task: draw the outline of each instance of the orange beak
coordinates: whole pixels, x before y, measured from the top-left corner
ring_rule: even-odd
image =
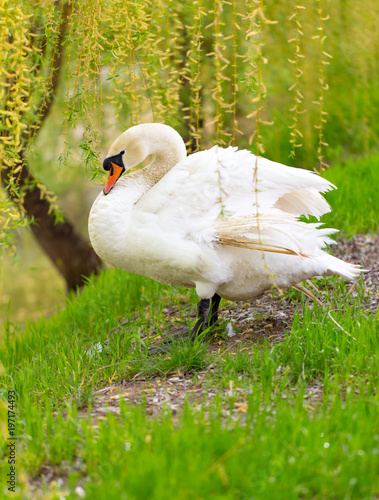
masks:
[[[111,190],[112,189],[119,178],[124,171],[124,168],[112,162],[111,165],[111,169],[110,167],[108,178],[103,191],[106,196]]]

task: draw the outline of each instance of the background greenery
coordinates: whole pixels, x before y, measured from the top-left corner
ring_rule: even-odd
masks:
[[[159,332],[168,327],[162,306],[177,305],[181,322],[188,322],[189,305],[195,306],[196,298],[192,291],[174,289],[112,269],[91,280],[79,296],[65,297],[62,281],[23,228],[16,235],[11,228],[24,220],[1,194],[3,342],[0,349],[1,375],[0,443],[5,453],[5,404],[8,388],[17,389],[18,490],[14,498],[78,498],[77,485],[83,486],[88,498],[198,498],[375,499],[378,495],[378,313],[365,309],[372,297],[362,281],[355,285],[354,294],[337,279],[331,277],[318,283],[330,310],[343,328],[354,335],[356,343],[337,327],[325,310],[301,300],[293,324],[289,324],[286,338],[274,346],[266,342],[242,345],[239,352],[211,354],[204,344],[177,346],[168,357],[151,358],[141,350],[141,331]],[[358,232],[378,231],[378,109],[379,14],[375,0],[359,0],[254,2],[210,0],[188,2],[133,0],[122,1],[87,0],[71,4],[62,77],[53,108],[40,133],[31,142],[27,160],[34,175],[56,196],[56,203],[85,235],[89,209],[101,183],[99,165],[113,139],[129,125],[154,119],[175,126],[187,141],[189,150],[234,142],[282,163],[319,169],[323,162],[331,165],[323,174],[340,188],[327,196],[334,210],[324,218],[326,224],[340,229],[349,237]],[[48,65],[34,79],[30,76],[39,62],[38,38],[27,37],[34,21],[40,20],[48,37],[47,54],[51,56],[56,48],[56,34],[61,21],[61,4],[52,1],[14,2],[1,0],[0,70],[3,100],[8,77],[17,71],[22,76],[12,98],[12,112],[1,123],[0,158],[11,162],[16,175],[21,111],[26,107],[26,119],[36,117],[36,102],[51,88]],[[212,365],[204,380],[204,389],[217,393],[212,405],[187,406],[177,416],[167,410],[154,419],[145,415],[145,408],[121,405],[121,412],[95,421],[89,416],[97,389],[141,373],[149,380],[168,377],[178,370],[194,380]],[[102,354],[90,356],[86,349],[106,340],[107,332],[128,318],[124,338],[116,337]],[[236,421],[237,388],[243,396],[244,410]],[[5,252],[15,242],[19,264],[8,266],[15,257]],[[310,395],[313,386],[320,388],[320,397],[314,401]],[[6,462],[2,461],[2,478],[8,471]],[[11,44],[5,28],[10,30],[15,43]],[[53,470],[53,482],[43,474]],[[59,312],[47,318],[59,305]]]

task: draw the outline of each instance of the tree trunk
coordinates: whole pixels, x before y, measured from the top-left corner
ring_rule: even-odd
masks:
[[[67,221],[54,225],[51,216],[47,215],[43,207],[39,207],[34,204],[33,209],[41,212],[41,217],[37,224],[32,224],[31,229],[38,242],[57,268],[64,278],[66,282],[68,290],[77,289],[85,284],[85,277],[89,277],[92,273],[98,273],[102,265],[100,260],[88,243],[76,233],[72,225]]]
[[[55,222],[55,218],[51,211],[50,204],[42,194],[25,163],[18,184],[26,189],[22,198],[22,207],[32,222],[30,227],[39,244],[65,279],[69,291],[85,284],[85,277],[89,277],[93,273],[97,273],[102,267],[101,261],[87,241],[80,236],[69,221]],[[2,169],[2,177],[3,185],[6,186],[7,169]],[[19,199],[15,200],[16,204],[20,203]]]

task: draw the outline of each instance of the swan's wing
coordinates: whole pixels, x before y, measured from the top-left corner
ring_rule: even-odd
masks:
[[[336,188],[334,185],[314,172],[298,168],[290,167],[274,162],[265,158],[258,157],[258,180],[257,182],[258,190],[262,190],[265,194],[261,199],[260,206],[267,208],[272,207],[297,216],[303,215],[307,216],[312,215],[319,219],[321,215],[330,211],[330,206],[321,194]]]
[[[258,212],[263,214],[268,211],[319,216],[329,210],[329,206],[320,193],[334,188],[329,182],[312,172],[285,166],[260,157],[258,159],[246,150],[239,151],[232,147],[225,149],[217,147],[191,155],[178,164],[171,170],[139,200],[134,209],[134,219],[140,223],[154,223],[164,227],[166,231],[178,231],[185,234],[195,234],[199,239],[212,240],[214,232],[213,226],[220,218],[254,216]]]
[[[265,252],[269,255],[276,254],[298,256],[307,259],[314,267],[310,275],[338,274],[347,279],[351,280],[358,276],[362,270],[360,266],[354,265],[332,256],[322,250],[326,245],[336,243],[329,236],[338,230],[327,228],[320,228],[321,223],[307,223],[299,221],[296,217],[291,214],[273,212],[251,217],[233,218],[218,221],[215,227],[218,244],[227,247],[236,247]],[[296,264],[299,266],[304,265],[304,259]],[[284,267],[289,264],[288,260]]]
[[[277,209],[297,216],[304,215],[312,215],[318,218],[323,214],[330,211],[330,206],[321,194],[335,188],[331,183],[314,172],[298,168],[286,166],[262,157],[257,157],[246,151],[237,151],[232,154],[232,148],[225,150],[226,163],[244,164],[244,169],[236,169],[240,176],[240,189],[251,191],[253,203],[258,205],[258,211]]]

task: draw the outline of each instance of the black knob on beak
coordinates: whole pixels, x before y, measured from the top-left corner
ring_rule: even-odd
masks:
[[[125,152],[126,151],[122,151],[116,155],[109,157],[105,158],[103,162],[103,170],[108,171],[112,168],[111,165],[113,163],[121,167],[125,170],[125,167],[123,163],[122,157]]]

